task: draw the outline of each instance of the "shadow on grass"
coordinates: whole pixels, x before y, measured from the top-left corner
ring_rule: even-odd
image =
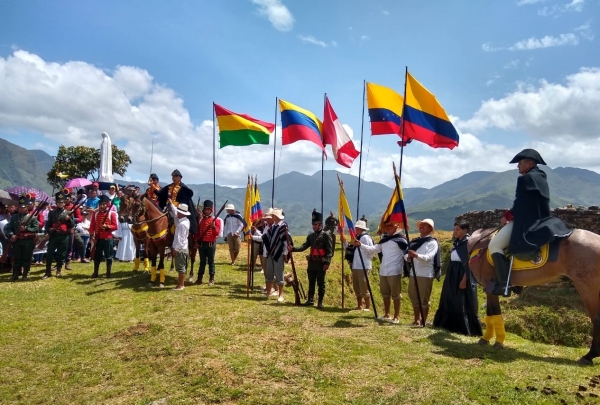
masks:
[[[337,328],[363,328],[367,326],[364,324],[356,324],[346,320],[340,319],[333,324],[332,327]]]
[[[574,365],[576,360],[557,357],[545,357],[533,355],[507,346],[503,349],[495,349],[491,346],[483,346],[477,345],[475,341],[472,343],[465,343],[460,341],[450,333],[442,331],[438,331],[427,337],[432,344],[442,350],[433,351],[433,353],[461,359],[487,359],[498,362],[513,362],[516,360],[521,360],[543,362],[555,364]]]

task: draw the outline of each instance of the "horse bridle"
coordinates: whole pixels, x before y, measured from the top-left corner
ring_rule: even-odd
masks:
[[[164,213],[156,218],[140,221],[136,220],[147,212],[145,207],[144,200],[146,198],[142,198],[140,202],[140,206],[134,215],[133,221],[134,219],[134,225],[141,225],[151,223],[160,219],[168,215],[167,213]]]

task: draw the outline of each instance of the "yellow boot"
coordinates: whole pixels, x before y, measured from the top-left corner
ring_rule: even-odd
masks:
[[[161,288],[164,287],[165,279],[165,271],[163,267],[161,270],[160,268],[160,285],[159,285]]]
[[[149,264],[149,260],[148,258],[144,258],[144,271],[147,272],[148,272],[150,267]]]
[[[504,321],[502,315],[497,315],[495,320],[494,327],[496,337],[496,341],[494,345],[494,348],[504,348],[504,343],[506,335]]]
[[[134,261],[134,267],[133,271],[137,271],[136,272],[139,270],[139,266],[140,262],[139,258],[135,258]]]
[[[156,267],[152,267],[151,272],[151,274],[150,283],[154,283],[156,280]]]
[[[494,324],[494,317],[496,316],[486,316],[484,319],[484,323],[486,324],[486,328],[482,338],[479,340],[478,344],[483,345],[488,345],[490,341],[494,336],[495,331]]]

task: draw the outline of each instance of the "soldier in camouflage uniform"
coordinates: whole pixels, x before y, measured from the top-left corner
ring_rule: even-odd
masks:
[[[318,303],[317,308],[323,308],[323,300],[325,293],[325,276],[333,255],[333,242],[330,233],[323,230],[322,225],[323,215],[313,210],[312,217],[313,232],[308,235],[305,242],[301,246],[293,248],[292,252],[300,252],[305,250],[310,247],[309,255],[307,256],[308,264],[307,270],[309,283],[308,292],[308,300],[302,305],[309,306],[314,306],[315,282],[318,286]]]
[[[10,222],[6,226],[6,237],[10,239],[12,248],[12,253],[14,261],[13,266],[13,274],[10,280],[15,282],[21,274],[21,267],[23,270],[23,280],[27,280],[29,275],[32,257],[35,244],[35,239],[39,230],[39,220],[29,212],[30,199],[27,195],[19,198],[19,204],[18,213],[12,215]]]

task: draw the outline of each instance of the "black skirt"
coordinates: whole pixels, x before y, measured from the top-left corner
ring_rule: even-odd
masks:
[[[435,315],[433,325],[437,327],[443,328],[449,331],[469,336],[482,336],[482,329],[477,313],[478,309],[477,294],[477,284],[470,273],[469,269],[464,267],[461,262],[451,261],[444,282],[441,294],[439,307]],[[460,289],[459,286],[464,274],[467,274],[467,285],[465,289]]]

